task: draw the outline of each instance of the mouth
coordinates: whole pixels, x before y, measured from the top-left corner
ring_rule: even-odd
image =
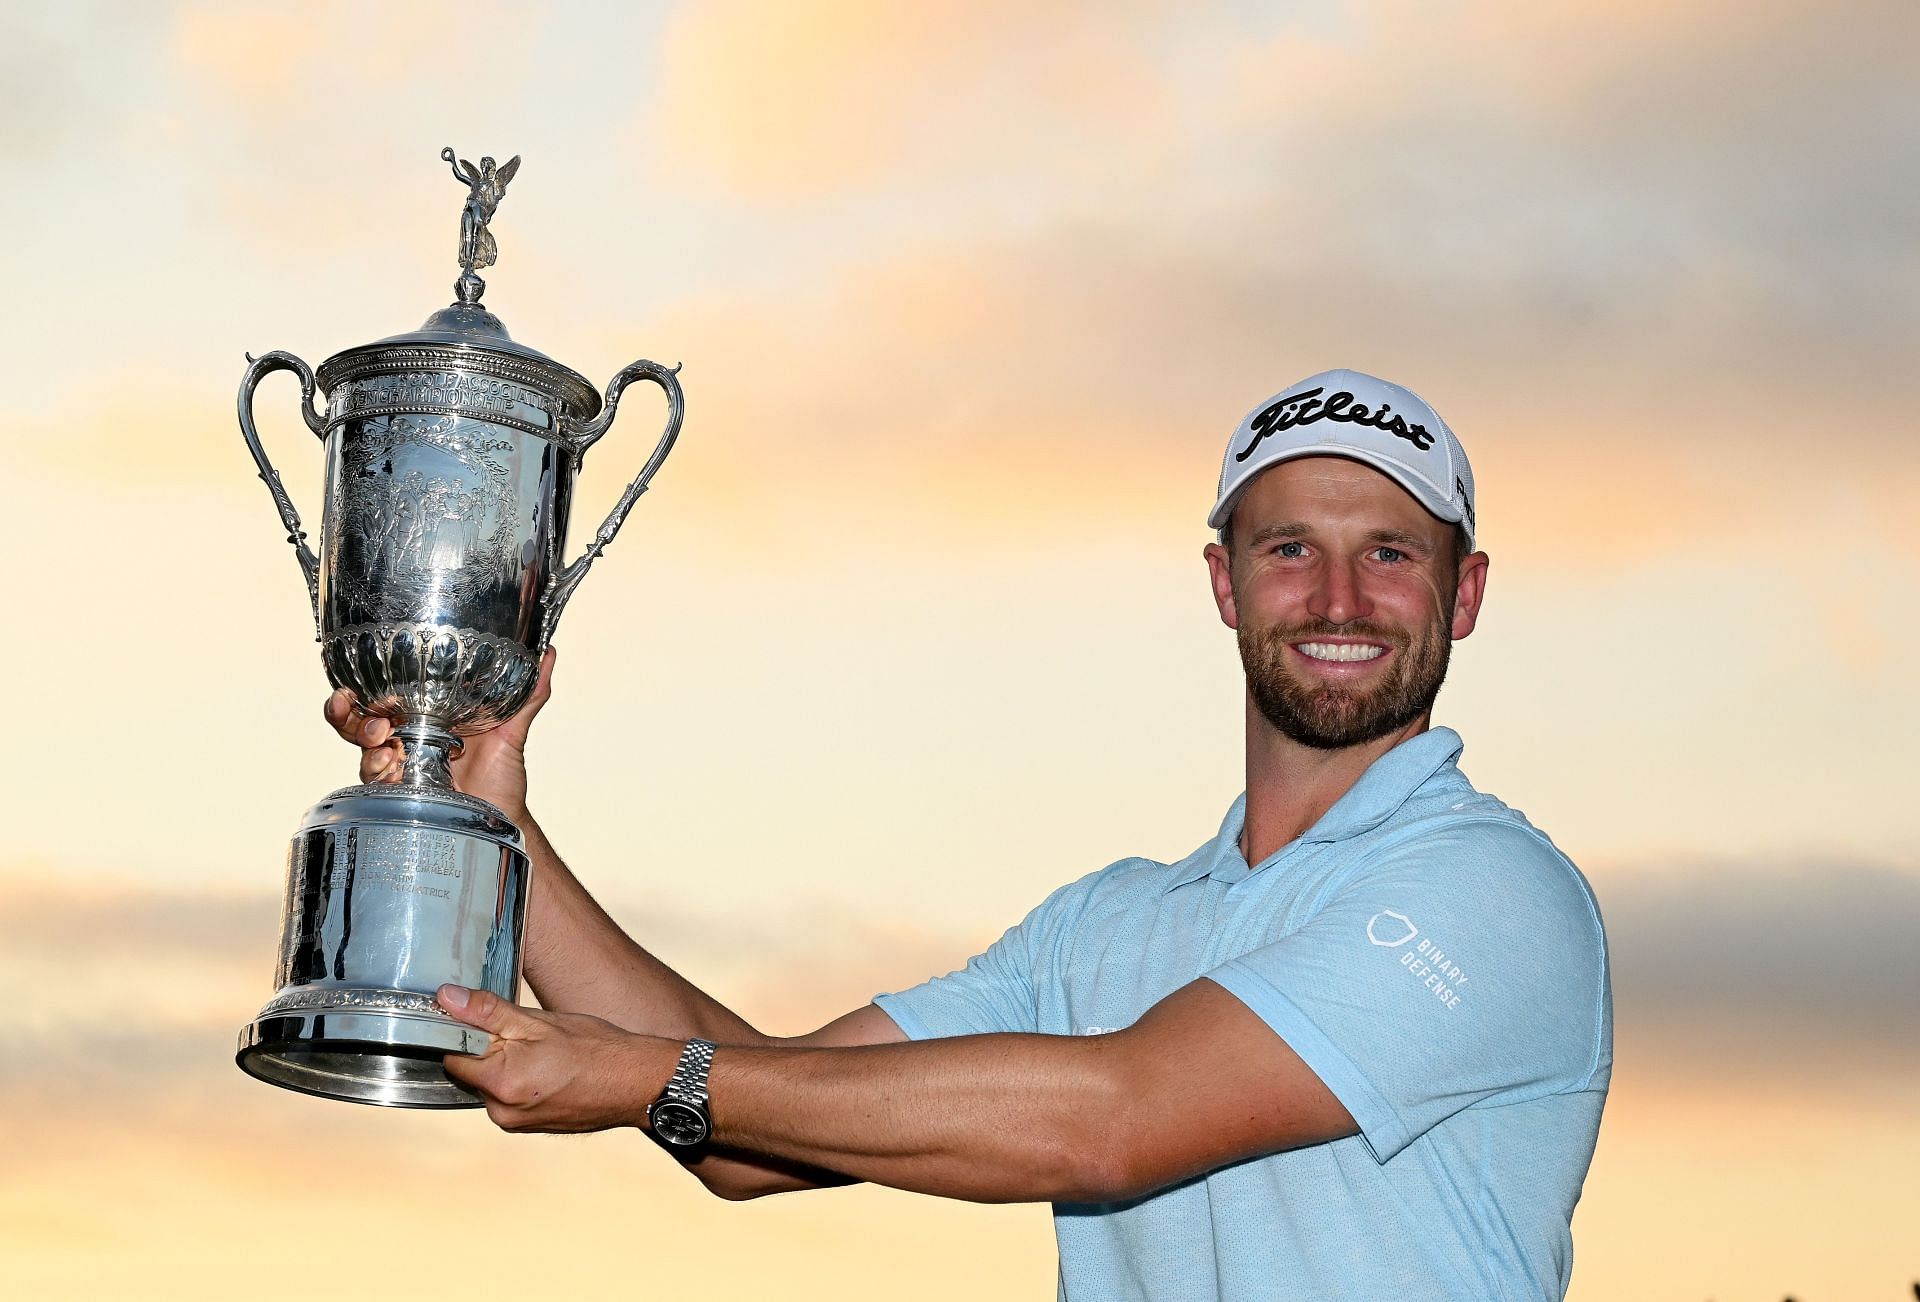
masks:
[[[1313,641],[1290,644],[1293,649],[1307,659],[1323,663],[1352,663],[1373,661],[1387,654],[1388,648],[1378,644],[1362,642],[1339,642]]]

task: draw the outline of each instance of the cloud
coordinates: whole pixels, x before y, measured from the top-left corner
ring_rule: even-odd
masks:
[[[33,994],[0,1012],[0,1031],[12,1047],[0,1066],[0,1091],[59,1080],[81,1060],[109,1056],[122,1072],[154,1085],[185,1084],[229,1069],[233,1033],[267,998],[279,931],[277,895],[167,889],[128,883],[72,888],[18,869],[1,879],[9,907],[0,917],[0,975]],[[746,912],[721,918],[648,900],[643,908],[623,903],[617,894],[609,897],[614,912],[644,919],[635,932],[661,957],[733,996],[741,1013],[774,1034],[799,1034],[861,1005],[879,990],[905,987],[962,962],[991,937],[965,937],[868,918],[825,896],[789,901],[777,917]],[[83,1092],[120,1087],[117,1078],[94,1076],[78,1086]],[[32,979],[51,970],[62,974],[57,982]]]
[[[1753,861],[1637,868],[1603,879],[1600,897],[1611,945],[1621,1066],[1734,1091],[1833,1092],[1915,1112],[1920,1106],[1920,1015],[1914,1000],[1920,977],[1920,865],[1836,860],[1803,862]]]
[[[1738,1062],[1748,1071],[1784,1052],[1822,1055],[1824,1084],[1838,1086],[1893,1070],[1920,1071],[1920,1016],[1912,1002],[1920,971],[1920,871],[1913,865],[1837,860],[1632,865],[1602,874],[1599,892],[1611,946],[1621,1044],[1660,1054],[1662,1071],[1711,1074]],[[135,886],[79,890],[13,876],[0,926],[0,947],[15,988],[35,991],[4,1013],[11,1044],[30,1028],[35,1052],[12,1054],[0,1082],[12,1089],[45,1073],[44,1062],[70,1062],[58,1046],[104,1046],[149,1080],[196,1080],[208,1067],[202,1042],[211,1034],[223,1042],[211,1069],[227,1071],[225,1042],[266,996],[278,901],[264,893],[226,895]],[[820,895],[788,902],[776,917],[740,909],[725,915],[611,899],[614,915],[634,917],[635,934],[663,959],[732,1000],[741,1013],[773,1033],[796,1034],[861,1005],[877,991],[902,988],[959,965],[998,934],[999,926],[902,926],[840,898]],[[219,994],[168,1010],[189,986]],[[29,982],[27,974],[58,969],[61,982]],[[103,973],[128,979],[117,993],[100,982]]]
[[[1158,136],[1166,120],[1163,89],[1143,5],[1107,6],[1097,12],[1004,2],[895,5],[869,0],[835,0],[798,7],[731,1],[680,7],[661,34],[663,78],[656,126],[686,173],[706,177],[740,199],[780,200],[950,182],[958,176],[991,176],[1000,184],[1016,172],[1095,173],[1115,160],[1089,157],[1119,133]]]
[[[969,535],[1101,526],[1193,538],[1226,434],[1248,408],[1287,382],[1328,365],[1351,364],[1401,378],[1429,395],[1467,440],[1480,474],[1489,540],[1505,556],[1615,571],[1702,540],[1774,535],[1787,519],[1830,532],[1842,521],[1893,537],[1904,497],[1920,485],[1920,453],[1871,422],[1823,424],[1818,439],[1790,447],[1809,398],[1801,374],[1714,364],[1679,373],[1718,324],[1677,309],[1652,331],[1632,314],[1569,326],[1553,308],[1499,283],[1447,288],[1444,275],[1377,268],[1356,260],[1275,260],[1088,223],[963,245],[951,244],[848,268],[832,285],[769,299],[728,293],[665,308],[660,331],[678,340],[695,413],[673,469],[673,492],[702,495],[711,509],[750,518],[765,511],[794,525],[873,512],[876,503]]]
[[[860,254],[832,239],[904,204],[933,241],[1051,231],[1055,259],[1117,235],[1153,243],[1162,266],[1212,259],[1308,335],[1363,320],[1387,349],[1416,340],[1429,365],[1449,373],[1634,378],[1681,386],[1707,368],[1789,367],[1914,391],[1870,357],[1916,327],[1908,305],[1920,291],[1920,256],[1903,234],[1920,218],[1920,177],[1886,163],[1920,146],[1920,123],[1899,101],[1902,61],[1918,22],[1910,6],[1876,2],[1837,25],[1818,5],[1704,0],[1654,13],[1589,0],[1556,0],[1522,10],[1491,0],[1436,7],[1409,0],[1376,0],[1256,25],[1237,6],[1109,6],[1096,22],[1033,8],[832,6],[784,16],[744,4],[687,7],[666,28],[660,106],[688,171],[722,175],[736,194],[769,202],[782,223],[808,217],[808,196],[833,196],[831,219],[817,224],[829,257]],[[1218,301],[1224,277],[1204,274],[1186,295],[1115,269],[1115,282],[1153,304]],[[1042,277],[1025,299],[1041,303],[1053,277]],[[897,228],[876,243],[901,252]],[[1710,382],[1708,407],[1729,399]]]
[[[9,908],[0,918],[0,951],[50,957],[60,953],[95,953],[109,951],[132,961],[207,959],[225,956],[240,937],[255,935],[263,922],[270,922],[279,901],[266,895],[227,895],[143,885],[69,887],[52,880],[35,880],[24,875],[3,877]]]
[[[166,51],[169,106],[191,124],[200,187],[186,201],[199,219],[248,243],[273,266],[312,266],[317,259],[398,274],[398,264],[384,259],[385,241],[354,249],[348,239],[365,234],[369,208],[411,216],[448,212],[443,190],[438,206],[428,198],[443,186],[431,164],[434,148],[415,134],[432,96],[460,96],[459,56],[442,38],[472,24],[519,37],[508,6],[427,2],[392,8],[343,0],[312,7],[239,6],[212,0],[177,5]],[[356,175],[350,162],[371,145],[384,152],[414,151],[418,164],[378,179]]]
[[[1495,290],[1515,308],[1557,316],[1562,346],[1584,351],[1596,326],[1667,336],[1677,312],[1687,325],[1686,362],[1749,361],[1762,341],[1773,359],[1883,382],[1885,377],[1851,350],[1877,351],[1888,332],[1913,337],[1910,303],[1920,290],[1920,258],[1903,234],[1920,214],[1920,179],[1885,163],[1920,146],[1920,120],[1896,103],[1902,56],[1920,29],[1912,7],[1884,2],[1852,11],[1845,25],[1810,3],[1739,5],[1712,0],[1652,12],[1589,0],[1562,0],[1521,9],[1487,0],[1442,7],[1384,0],[1357,6],[1356,33],[1317,38],[1292,32],[1239,56],[1241,150],[1284,161],[1293,196],[1309,208],[1347,215],[1338,237],[1310,228],[1309,242],[1338,244],[1377,268],[1479,296]]]
[[[1256,401],[1290,379],[1338,363],[1385,371],[1426,392],[1468,438],[1485,485],[1490,536],[1506,553],[1618,569],[1688,541],[1773,531],[1787,515],[1857,517],[1890,534],[1920,481],[1920,453],[1893,416],[1920,398],[1910,367],[1917,254],[1904,237],[1920,180],[1883,159],[1903,155],[1907,118],[1878,100],[1898,78],[1835,74],[1817,106],[1780,89],[1857,58],[1877,69],[1899,42],[1858,42],[1804,7],[1693,5],[1650,19],[1586,0],[1539,6],[1368,4],[1343,22],[1246,25],[1233,10],[1107,9],[1100,20],[992,6],[685,7],[662,36],[660,111],[762,198],[794,186],[840,186],[845,218],[886,228],[885,239],[823,248],[810,276],[792,259],[740,284],[715,271],[646,315],[534,294],[547,319],[596,317],[567,361],[628,354],[638,333],[688,363],[689,431],[661,488],[713,510],[858,520],[878,504],[970,535],[1099,523],[1135,530],[1198,517],[1224,432]],[[399,231],[364,250],[363,183],[381,192],[380,220],[448,233],[453,191],[438,166],[348,177],[310,170],[283,141],[301,135],[338,154],[376,101],[395,121],[433,121],[404,69],[456,14],[419,8],[371,50],[353,38],[371,11],[348,7],[319,22],[284,10],[242,25],[218,5],[182,8],[171,45],[183,103],[222,126],[199,145],[256,210],[235,225],[297,258],[346,259],[363,285],[417,269],[422,243]],[[25,455],[127,482],[168,475],[243,486],[250,476],[223,405],[239,346],[220,363],[177,373],[156,362],[77,430],[69,414]],[[318,460],[272,384],[260,396],[271,448],[293,475]],[[799,200],[725,227],[740,251],[790,238]],[[513,197],[533,257],[546,222],[537,186]],[[1120,189],[1029,174],[1085,157]],[[1859,21],[1895,33],[1908,11],[1879,5]],[[622,469],[610,449],[588,471]],[[244,338],[285,341],[265,323]],[[645,43],[622,27],[610,45]]]
[[[231,1036],[265,997],[274,959],[276,899],[125,885],[118,889],[70,888],[30,878],[3,879],[9,908],[0,920],[0,975],[32,993],[0,1016],[10,1050],[0,1062],[0,1089],[57,1085],[63,1095],[119,1089],[129,1077],[161,1082],[196,1077],[209,1035],[231,1052]],[[96,1065],[109,1060],[117,1066],[104,1073]]]
[[[57,6],[11,7],[0,20],[0,104],[9,128],[0,138],[0,155],[17,168],[38,168],[57,163],[66,154],[90,149],[100,135],[126,130],[132,116],[120,94],[127,86],[150,86],[152,76],[138,56],[140,44],[153,38],[165,21],[155,6],[122,6],[78,0]],[[101,40],[101,28],[111,25],[118,39]],[[10,197],[18,195],[18,176]]]

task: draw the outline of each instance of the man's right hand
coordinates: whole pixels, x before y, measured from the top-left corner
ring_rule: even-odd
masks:
[[[532,722],[550,697],[556,651],[550,647],[542,659],[535,688],[519,712],[493,729],[465,738],[461,754],[450,763],[456,789],[494,804],[511,819],[524,825],[528,818],[524,748]],[[325,718],[344,739],[362,748],[359,770],[362,783],[398,782],[402,772],[403,744],[394,736],[392,720],[365,714],[350,689],[337,689],[322,706]]]
[[[523,753],[531,723],[550,697],[555,655],[546,651],[535,687],[520,712],[496,727],[468,738],[450,768],[457,789],[493,803],[521,828],[533,866],[524,941],[525,977],[547,1012],[586,1014],[635,1033],[681,1041],[696,1036],[727,1046],[769,1046],[777,1043],[672,970],[629,938],[575,878],[527,812],[527,774]],[[845,1176],[790,1161],[712,1151],[689,1163],[689,1169],[714,1193],[734,1199],[849,1182]],[[403,770],[403,752],[391,720],[367,715],[351,692],[342,688],[325,701],[324,718],[344,739],[361,748],[360,779],[366,783],[398,782]],[[897,1043],[907,1036],[883,1011],[869,1003],[809,1035],[785,1041],[797,1047],[836,1047]]]

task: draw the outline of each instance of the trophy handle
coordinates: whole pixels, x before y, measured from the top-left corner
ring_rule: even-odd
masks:
[[[668,402],[668,420],[656,446],[639,473],[618,500],[581,557],[557,571],[549,582],[540,648],[544,652],[563,608],[595,559],[611,544],[633,507],[668,454],[676,440],[684,414],[684,396],[677,380],[678,365],[670,369],[645,359],[625,366],[607,385],[603,410],[589,422],[562,417],[561,432],[577,459],[606,433],[613,422],[621,393],[628,384],[637,380],[648,380],[662,387]]]
[[[319,625],[318,560],[308,544],[298,513],[263,448],[253,420],[252,401],[255,388],[262,378],[277,370],[290,370],[300,378],[302,389],[301,414],[315,435],[324,439],[326,431],[325,420],[312,403],[317,383],[312,369],[299,357],[284,351],[272,351],[255,360],[251,355],[238,395],[238,417],[243,436],[277,508],[304,576],[315,620]]]

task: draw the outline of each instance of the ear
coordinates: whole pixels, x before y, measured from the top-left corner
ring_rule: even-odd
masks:
[[[1484,595],[1489,559],[1485,552],[1475,552],[1461,561],[1455,597],[1454,611],[1450,631],[1451,639],[1458,640],[1470,635],[1476,625]]]
[[[1222,622],[1229,628],[1238,630],[1238,618],[1231,576],[1231,560],[1227,549],[1223,544],[1217,542],[1206,545],[1203,551],[1209,570],[1214,599]]]

